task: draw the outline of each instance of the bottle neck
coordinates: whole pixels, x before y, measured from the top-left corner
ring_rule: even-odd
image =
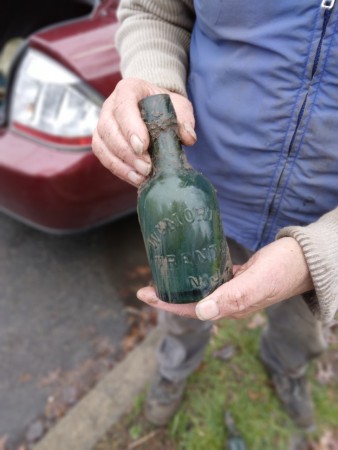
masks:
[[[171,173],[175,172],[184,166],[184,155],[181,144],[176,132],[173,128],[169,128],[158,133],[154,137],[154,133],[150,133],[151,141],[149,150],[153,166],[153,170],[155,174],[159,172],[164,173]]]
[[[178,127],[176,114],[169,95],[167,94],[158,94],[146,97],[139,102],[139,107],[141,115],[147,127],[150,137],[150,146],[149,151],[153,165],[153,174],[176,172],[179,168],[183,168],[185,164],[185,159],[180,140],[178,136]]]

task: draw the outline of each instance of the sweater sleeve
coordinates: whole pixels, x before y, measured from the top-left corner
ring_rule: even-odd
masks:
[[[116,45],[121,57],[121,71],[124,78],[140,78],[158,86],[181,94],[186,95],[185,87],[189,60],[189,49],[192,30],[195,18],[193,6],[193,0],[121,0],[118,10],[118,18],[120,22],[120,26],[116,36]]]
[[[287,236],[295,238],[302,249],[316,290],[312,296],[309,292],[303,296],[313,311],[323,322],[328,323],[333,319],[338,309],[338,207],[324,215],[317,221],[305,227],[291,226],[284,228],[278,233],[277,238],[281,238]]]

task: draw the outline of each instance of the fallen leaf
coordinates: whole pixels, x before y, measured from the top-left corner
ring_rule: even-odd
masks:
[[[335,373],[333,369],[332,364],[328,362],[317,361],[317,371],[316,378],[319,383],[323,385],[328,385],[334,378],[335,380]]]
[[[338,450],[338,439],[337,434],[335,437],[332,431],[328,430],[321,436],[319,443],[318,450]]]
[[[71,406],[71,405],[75,404],[76,401],[78,396],[78,391],[76,387],[74,386],[67,386],[63,388],[61,396],[61,400],[67,405]]]
[[[144,314],[143,311],[137,308],[128,306],[126,308],[125,306],[125,311],[129,314],[142,318],[144,318]]]
[[[331,431],[327,429],[321,437],[317,440],[310,439],[304,436],[296,435],[291,442],[291,446],[290,450],[338,450],[338,436]]]
[[[320,450],[318,446],[319,444],[311,440],[306,442],[306,446],[301,447],[298,449],[295,450]]]
[[[128,450],[131,450],[140,446],[144,444],[148,441],[154,438],[161,430],[156,430],[151,432],[145,436],[132,443],[128,446]]]
[[[309,450],[338,450],[338,438],[337,434],[334,434],[331,430],[328,430],[320,437],[319,441],[315,442],[310,441],[312,446]]]
[[[145,265],[139,265],[134,268],[133,271],[129,272],[128,277],[129,279],[133,279],[141,277],[147,277],[151,275],[150,267]]]
[[[37,420],[37,421],[33,423],[29,426],[27,431],[26,434],[26,438],[29,443],[31,443],[35,442],[41,438],[44,432],[44,426],[42,421],[41,420]]]
[[[331,331],[326,338],[327,341],[329,346],[336,346],[336,345],[338,342],[338,338],[337,334]]]
[[[207,365],[203,360],[199,365],[195,371],[195,373],[199,373],[205,369]]]
[[[96,338],[95,343],[95,349],[98,357],[99,356],[105,356],[114,355],[116,351],[116,350],[111,341],[111,339],[105,336],[100,336]]]
[[[248,394],[248,398],[249,396],[250,400],[255,401],[261,397],[261,394],[258,392],[253,391],[249,391]]]
[[[136,308],[131,307],[127,307],[126,311],[128,314],[128,319],[129,331],[127,336],[125,336],[122,342],[122,347],[125,353],[134,348],[136,344],[142,340],[152,327],[156,325],[157,321],[157,316],[156,312],[154,308],[146,307],[139,310]]]
[[[53,384],[57,382],[61,376],[61,370],[59,369],[57,369],[46,375],[48,376],[43,377],[40,383],[41,386],[47,386]]]
[[[128,352],[131,351],[140,340],[141,338],[138,336],[134,334],[132,334],[125,337],[122,342],[122,345],[124,352]]]
[[[338,327],[338,320],[333,319],[329,324],[329,328],[334,329]]]
[[[231,359],[235,353],[235,349],[233,345],[229,344],[222,348],[214,351],[213,354],[214,357],[223,361],[227,361]]]
[[[57,398],[50,397],[45,407],[45,411],[44,412],[47,419],[51,420],[55,420],[59,419],[64,416],[67,410],[67,406],[61,399]]]
[[[214,336],[218,336],[219,332],[219,326],[217,324],[213,324],[212,326],[211,333]]]
[[[118,290],[119,297],[124,300],[131,298],[135,298],[135,295],[137,290],[134,290],[129,287],[123,287]]]
[[[266,322],[266,318],[261,312],[254,314],[252,318],[248,323],[246,326],[247,329],[255,329],[263,326]]]
[[[28,373],[22,373],[19,378],[20,383],[26,383],[32,380],[32,375]]]
[[[97,312],[97,316],[99,319],[103,319],[116,318],[117,314],[111,309],[107,309],[105,310],[101,310]]]

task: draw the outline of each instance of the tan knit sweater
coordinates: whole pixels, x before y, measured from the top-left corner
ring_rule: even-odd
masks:
[[[191,33],[195,18],[193,6],[193,0],[121,0],[118,15],[121,25],[117,35],[117,46],[121,56],[121,68],[124,78],[131,77],[140,78],[159,86],[186,95],[185,85],[189,61],[189,49]],[[315,295],[306,297],[311,308],[323,322],[329,322],[333,319],[338,309],[338,207],[314,223],[304,227],[292,226],[282,229],[276,238],[290,236],[297,240],[303,250],[315,287]]]

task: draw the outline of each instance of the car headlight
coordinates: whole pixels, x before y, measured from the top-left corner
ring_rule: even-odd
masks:
[[[81,148],[90,146],[92,133],[97,123],[101,106],[103,99],[91,89],[73,73],[51,58],[33,49],[29,49],[23,59],[16,75],[11,98],[10,117],[11,125],[16,129],[42,140],[67,148]]]

